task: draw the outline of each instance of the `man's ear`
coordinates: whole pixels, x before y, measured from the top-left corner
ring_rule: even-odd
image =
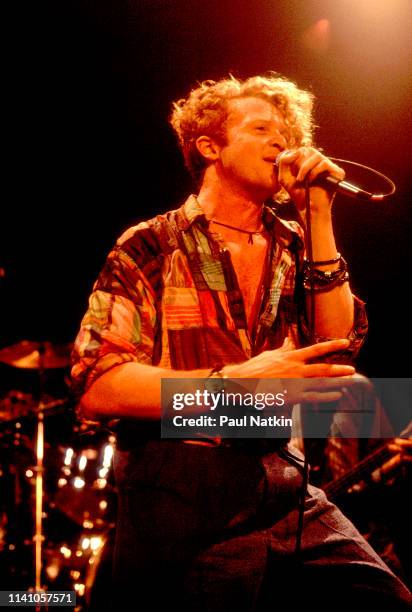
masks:
[[[205,135],[199,136],[196,141],[196,146],[201,155],[206,159],[211,162],[215,161],[218,159],[221,147],[210,137]]]

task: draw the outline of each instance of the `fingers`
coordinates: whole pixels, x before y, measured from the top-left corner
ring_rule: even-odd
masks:
[[[299,380],[298,384],[305,391],[321,391],[342,390],[351,386],[352,385],[357,383],[356,377],[352,376],[336,376],[332,377],[309,377]],[[294,385],[293,381],[290,385]]]
[[[301,147],[295,150],[287,150],[282,153],[279,158],[279,173],[287,179],[292,175],[296,181],[302,183],[307,177],[311,183],[321,174],[326,172],[341,180],[345,178],[345,174],[344,170],[330,160],[319,151],[312,147]]]
[[[277,161],[279,169],[280,170],[286,166],[290,165],[299,158],[301,149],[287,149],[280,153],[277,158]]]
[[[278,179],[280,183],[286,190],[291,189],[296,182],[296,174],[297,170],[294,164],[299,158],[300,154],[298,149],[294,150],[287,150],[282,153],[279,159],[278,168]]]
[[[350,344],[349,340],[345,339],[335,339],[337,340],[332,340],[318,343],[301,349],[297,349],[294,351],[294,355],[298,360],[306,361],[317,357],[321,357],[330,353],[345,350]]]
[[[302,182],[307,178],[311,184],[320,174],[327,173],[341,180],[345,177],[344,171],[339,167],[323,156],[321,157],[317,154],[313,154],[302,163],[296,178],[297,182]]]
[[[343,393],[340,391],[320,392],[312,391],[302,392],[301,403],[322,403],[339,401],[342,397]]]
[[[349,365],[335,364],[319,363],[321,364],[311,364],[307,365],[302,368],[302,376],[307,378],[326,377],[344,377],[353,375],[356,371],[354,367]],[[359,380],[354,379],[353,383],[359,383]],[[349,380],[347,384],[350,384]]]
[[[345,393],[345,389],[352,378],[344,377],[336,377],[332,378],[314,378],[282,379],[282,387],[285,394],[287,403],[290,404],[305,402],[332,402],[339,401]]]

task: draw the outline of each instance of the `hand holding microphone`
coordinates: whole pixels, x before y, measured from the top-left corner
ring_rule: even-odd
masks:
[[[278,169],[278,183],[286,190],[301,214],[305,214],[306,189],[310,187],[311,210],[314,214],[319,213],[322,217],[326,213],[330,214],[330,210],[333,199],[333,192],[317,182],[325,175],[332,176],[337,180],[343,180],[345,176],[344,170],[335,164],[319,151],[312,147],[298,147],[300,148],[286,150],[278,155],[275,164]]]
[[[392,180],[383,174],[373,169],[358,163],[326,157],[319,151],[311,147],[303,147],[294,150],[288,149],[278,154],[274,165],[280,171],[285,164],[288,165],[302,163],[295,178],[296,181],[301,182],[307,177],[311,186],[317,186],[333,193],[337,192],[350,197],[366,201],[378,202],[395,192],[396,187]],[[374,194],[359,187],[345,180],[345,173],[340,167],[333,163],[334,161],[341,162],[362,168],[385,180],[391,189],[385,194],[380,193]],[[287,185],[281,181],[286,190],[288,190]]]

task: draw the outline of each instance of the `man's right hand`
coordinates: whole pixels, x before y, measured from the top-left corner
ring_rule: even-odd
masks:
[[[347,365],[324,363],[313,363],[313,360],[320,359],[330,353],[342,351],[348,348],[350,342],[345,339],[337,339],[316,344],[303,348],[297,349],[284,346],[278,349],[263,352],[241,364],[225,366],[224,370],[226,375],[231,378],[297,378],[349,376],[355,373],[355,368]]]
[[[241,364],[224,366],[224,374],[229,378],[278,379],[282,386],[288,388],[288,404],[303,402],[330,402],[340,400],[343,387],[357,381],[356,377],[351,378],[355,372],[355,368],[348,365],[325,363],[315,361],[331,353],[342,351],[348,348],[349,340],[339,339],[319,343],[300,349],[292,348],[286,342],[281,348],[263,352]],[[300,379],[293,381],[284,379]]]

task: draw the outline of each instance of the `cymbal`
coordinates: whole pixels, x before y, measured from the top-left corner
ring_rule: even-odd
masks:
[[[11,366],[24,369],[48,369],[63,368],[70,365],[70,355],[72,348],[72,343],[60,344],[60,345],[49,342],[37,342],[24,340],[14,345],[4,348],[0,350],[0,361]]]
[[[24,420],[26,423],[30,419],[36,418],[39,413],[43,413],[43,418],[60,414],[68,415],[70,408],[68,398],[56,399],[51,399],[45,402],[38,403],[31,394],[24,394],[16,391],[12,391],[5,397],[0,400],[0,426],[14,423],[16,421],[20,421]]]

